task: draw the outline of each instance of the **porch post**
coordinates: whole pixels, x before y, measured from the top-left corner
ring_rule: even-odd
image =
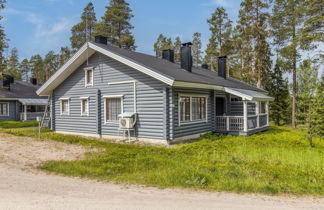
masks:
[[[266,107],[267,121],[267,127],[269,124],[269,101],[266,102],[266,106],[265,109]]]
[[[27,121],[27,105],[24,105],[24,121]]]
[[[247,132],[248,128],[247,123],[247,118],[248,120],[247,115],[247,101],[244,100],[243,103],[243,121],[244,127],[243,125],[244,131],[245,132]]]
[[[259,122],[259,103],[257,100],[256,103],[255,101],[256,108],[255,112],[256,110],[257,120],[257,128],[259,128],[260,127]]]

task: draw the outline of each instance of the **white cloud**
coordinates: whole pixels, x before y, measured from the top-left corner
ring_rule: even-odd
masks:
[[[227,8],[232,7],[232,4],[227,0],[213,0],[213,3],[219,6],[221,6]]]
[[[228,0],[210,0],[210,1],[206,3],[202,3],[201,6],[213,6],[215,5],[226,8],[232,8],[233,6],[233,4]]]
[[[10,15],[16,15],[21,16],[29,23],[33,24],[35,27],[35,37],[40,37],[57,35],[57,34],[69,31],[73,24],[73,20],[65,18],[59,18],[57,22],[53,23],[50,23],[49,19],[41,15],[35,13],[17,10],[9,8],[4,10],[5,14]],[[57,0],[53,0],[51,1],[55,1]]]

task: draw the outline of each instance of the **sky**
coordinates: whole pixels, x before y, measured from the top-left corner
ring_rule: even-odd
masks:
[[[70,46],[71,27],[80,21],[80,17],[84,7],[88,4],[89,0],[8,0],[5,8],[0,15],[4,17],[1,22],[5,29],[5,32],[9,41],[9,49],[5,52],[5,56],[9,55],[11,48],[17,47],[20,60],[24,58],[29,58],[33,55],[37,54],[44,55],[53,49],[57,54],[62,46]],[[225,7],[230,19],[236,22],[241,0],[126,0],[130,5],[134,16],[131,21],[132,25],[134,26],[133,33],[135,37],[136,51],[154,55],[153,45],[160,33],[173,38],[179,35],[183,42],[191,41],[194,33],[199,31],[202,35],[203,50],[206,47],[210,34],[209,28],[207,20],[217,7]],[[109,3],[109,0],[92,0],[98,20],[103,16]],[[301,58],[312,57],[312,53],[303,53]],[[323,64],[319,69],[319,75],[324,72]],[[324,44],[321,44],[318,50],[324,51]]]
[[[29,58],[33,55],[38,54],[44,55],[51,50],[58,52],[61,46],[70,45],[71,27],[80,21],[80,16],[84,8],[90,0],[8,0],[5,9],[1,12],[4,19],[2,20],[9,43],[9,48],[5,54],[9,54],[11,48],[17,47],[20,59]],[[180,36],[182,41],[188,41],[192,40],[192,34],[198,32],[202,32],[202,37],[203,47],[207,44],[210,34],[208,25],[206,21],[217,7],[222,6],[226,8],[230,18],[236,20],[241,0],[139,0],[127,0],[132,10],[134,16],[131,21],[134,27],[133,32],[136,41],[137,51],[149,54],[154,54],[153,49],[153,44],[160,33],[173,38]],[[100,20],[104,13],[109,2],[108,0],[93,0],[97,19]]]

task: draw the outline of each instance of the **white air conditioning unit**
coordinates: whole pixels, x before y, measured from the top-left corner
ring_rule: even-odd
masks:
[[[134,127],[133,120],[133,118],[120,118],[119,121],[119,128],[122,129],[130,129]]]
[[[135,117],[135,113],[129,113],[125,112],[127,113],[123,113],[119,115],[120,119],[119,117],[119,128],[122,129],[130,129],[134,128],[136,121],[134,118]]]

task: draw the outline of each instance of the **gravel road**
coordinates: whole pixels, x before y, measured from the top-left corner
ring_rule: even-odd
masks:
[[[49,141],[36,141],[32,138],[18,137],[0,133],[0,210],[62,210],[66,209],[71,210],[132,209],[184,209],[188,210],[195,209],[247,209],[251,210],[262,209],[324,209],[324,198],[300,197],[270,196],[260,195],[208,192],[188,190],[172,189],[161,189],[130,185],[121,185],[90,180],[66,177],[50,174],[44,172],[36,169],[39,164],[47,160],[70,160],[83,158],[84,153],[87,152],[84,148],[72,145]]]

